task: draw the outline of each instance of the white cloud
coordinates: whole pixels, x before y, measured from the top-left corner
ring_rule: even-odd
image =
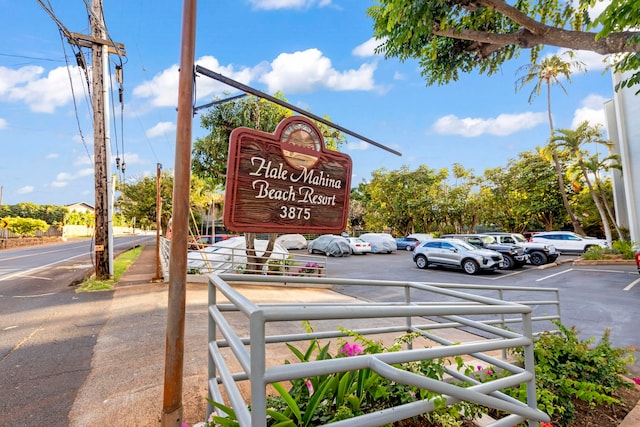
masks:
[[[376,48],[384,43],[385,39],[381,40],[379,39],[371,38],[363,43],[357,46],[352,50],[352,55],[359,57],[370,57],[380,55],[375,53]]]
[[[154,126],[146,131],[145,134],[148,138],[155,138],[173,132],[176,128],[176,124],[172,122],[159,122]]]
[[[94,172],[94,168],[93,167],[87,168],[80,169],[73,173],[65,172],[61,172],[56,175],[56,179],[50,185],[55,188],[59,188],[66,187],[71,181],[89,176],[93,176]]]
[[[84,83],[83,79],[78,72],[78,67],[71,66],[68,72],[67,67],[59,67],[52,70],[43,78],[44,69],[40,67],[23,67],[17,70],[0,69],[0,83],[6,75],[9,80],[0,84],[0,92],[7,95],[5,100],[25,102],[33,112],[46,113],[54,113],[56,108],[68,104],[72,99],[73,95],[70,87],[69,78],[70,72],[74,87],[79,89]]]
[[[59,154],[57,153],[50,153],[45,157],[48,159],[55,159],[59,158]]]
[[[578,61],[585,65],[586,71],[595,71],[604,70],[607,66],[607,56],[601,55],[595,52],[591,51],[578,50],[574,50],[573,53],[574,54],[573,59],[567,56],[563,59],[568,62]],[[554,54],[559,56],[565,54],[569,49],[560,49]]]
[[[34,187],[32,186],[23,186],[16,191],[17,194],[28,194],[34,191]]]
[[[460,118],[454,115],[449,115],[439,118],[431,128],[435,133],[445,135],[457,135],[465,137],[475,137],[486,134],[500,136],[506,136],[523,130],[532,128],[542,123],[546,120],[546,113],[533,113],[532,112],[517,114],[501,114],[495,118]]]
[[[282,91],[286,93],[306,93],[322,87],[337,91],[348,90],[370,90],[375,89],[373,74],[376,68],[376,64],[362,64],[359,69],[340,72],[332,67],[331,60],[323,55],[321,51],[315,48],[291,53],[281,53],[271,64],[272,70],[264,75],[260,80],[268,85],[268,92]]]
[[[43,73],[44,69],[38,66],[28,66],[22,67],[16,70],[0,66],[0,95],[5,95],[9,93],[11,89],[17,85],[23,84],[35,79]]]
[[[178,65],[173,65],[157,74],[150,80],[144,82],[133,89],[133,95],[138,98],[147,99],[151,107],[177,107],[178,91],[179,69]],[[244,67],[238,71],[234,70],[233,66],[221,66],[216,58],[209,56],[205,56],[196,60],[196,64],[245,84],[249,84],[263,67],[260,65],[253,69]],[[210,100],[217,96],[222,96],[231,91],[236,90],[231,87],[206,76],[199,76],[197,80],[197,98]]]
[[[604,104],[608,99],[599,95],[592,94],[581,100],[581,107],[574,112],[574,117],[572,121],[572,129],[576,129],[581,122],[587,121],[592,125],[599,124],[605,126],[605,121]]]
[[[370,148],[370,144],[364,141],[363,141],[357,140],[359,141],[352,141],[348,142],[347,147],[348,150],[353,151],[362,151],[366,150]]]
[[[7,121],[4,119],[0,118],[0,129],[5,129],[7,126]]]

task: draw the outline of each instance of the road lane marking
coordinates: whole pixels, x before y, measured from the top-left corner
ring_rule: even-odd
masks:
[[[640,278],[638,278],[623,289],[624,291],[628,291],[632,289],[636,284],[640,283]]]
[[[40,266],[24,271],[19,271],[15,273],[2,277],[0,277],[0,282],[11,279],[17,277],[27,276],[37,271],[57,264],[62,263],[75,258],[87,256],[87,254],[81,254],[67,258],[48,264]]]
[[[573,271],[573,268],[560,272],[550,275],[546,276],[536,280],[536,282],[538,282],[549,279],[562,274]]]

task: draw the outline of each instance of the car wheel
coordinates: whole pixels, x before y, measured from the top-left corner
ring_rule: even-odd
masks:
[[[479,266],[476,261],[469,259],[465,259],[462,264],[462,268],[464,269],[465,273],[472,275],[477,274],[479,271]]]
[[[532,265],[539,266],[546,264],[548,260],[547,256],[543,253],[539,251],[535,251],[531,253],[530,254],[530,261]]]
[[[405,247],[406,252],[407,251],[412,251],[413,247],[414,246],[408,245]]]
[[[509,255],[505,255],[507,254],[503,255],[504,262],[503,267],[504,270],[511,270],[515,268],[515,262],[513,258]]]
[[[423,269],[429,268],[428,267],[428,261],[425,255],[418,255],[415,260],[415,262],[418,268]]]

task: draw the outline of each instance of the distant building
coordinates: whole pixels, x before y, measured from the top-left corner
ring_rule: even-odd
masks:
[[[614,199],[618,224],[629,229],[631,242],[640,242],[640,171],[637,166],[640,161],[640,123],[637,119],[640,114],[640,99],[636,93],[638,86],[620,89],[614,94],[614,99],[605,104],[605,111],[607,122],[607,129],[610,140],[614,143],[613,152],[621,156],[622,172],[614,170],[613,175],[613,181]],[[613,79],[614,86],[624,78],[631,78],[631,71],[622,75],[614,74]]]
[[[70,205],[65,205],[69,210],[71,212],[75,211],[79,213],[87,213],[92,214],[96,213],[94,207],[86,203],[82,202],[77,202],[79,203],[68,204]]]

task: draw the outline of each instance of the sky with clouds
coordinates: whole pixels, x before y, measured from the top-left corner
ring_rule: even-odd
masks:
[[[353,159],[353,186],[369,179],[374,169],[427,166],[434,169],[449,168],[457,162],[481,175],[485,169],[502,166],[520,153],[545,144],[548,137],[546,96],[538,96],[527,102],[533,86],[515,91],[519,68],[527,64],[527,53],[505,65],[499,73],[491,77],[469,74],[445,86],[427,87],[415,61],[386,60],[374,53],[377,42],[372,39],[372,23],[365,11],[373,2],[346,0],[223,0],[198,2],[196,64],[268,93],[282,92],[291,103],[402,153],[400,157],[349,136],[343,150]],[[1,0],[0,35],[4,42],[0,50],[0,184],[3,204],[26,202],[61,205],[79,202],[94,204],[92,117],[86,77],[76,62],[76,51],[61,34],[53,19],[38,3]],[[110,56],[113,86],[111,112],[112,173],[130,182],[155,173],[157,163],[172,171],[174,162],[182,1],[105,0],[105,18],[111,39],[125,45],[126,57]],[[577,56],[588,68],[564,83],[567,93],[556,87],[551,94],[555,128],[575,128],[582,120],[604,124],[603,104],[613,96],[612,79],[599,55],[580,51]],[[70,32],[90,33],[85,0],[49,0],[56,19]],[[196,105],[239,94],[238,90],[203,76],[196,77]],[[123,104],[118,103],[115,64],[123,64]],[[206,135],[196,114],[193,127],[194,139]],[[127,165],[124,173],[116,168],[116,157]],[[82,50],[90,64],[90,51]]]

